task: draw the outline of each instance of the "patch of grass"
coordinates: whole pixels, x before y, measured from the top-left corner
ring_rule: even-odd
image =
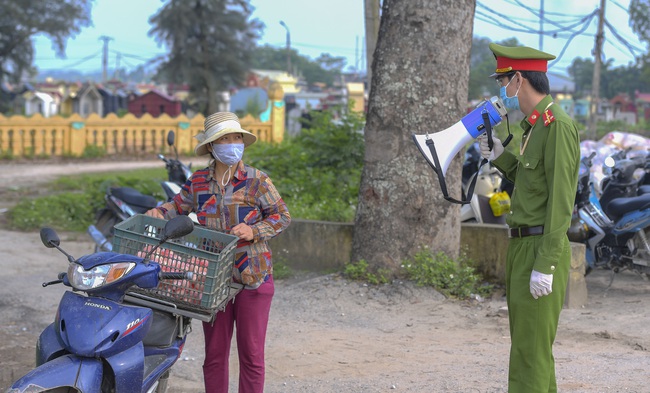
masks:
[[[274,258],[273,263],[273,279],[284,279],[292,277],[294,274],[291,268],[288,266],[286,261],[282,258]]]
[[[105,148],[102,146],[91,145],[87,145],[81,155],[82,158],[100,158],[106,156],[107,153]]]
[[[374,274],[370,269],[368,264],[365,260],[361,260],[355,263],[347,263],[344,268],[343,275],[347,278],[352,280],[366,282],[373,285],[385,284],[390,282],[390,278],[392,274],[388,269],[380,269]]]
[[[147,195],[153,195],[156,199],[161,201],[166,198],[159,184],[167,176],[164,168],[156,169],[140,169],[127,172],[76,175],[58,178],[45,186],[49,191],[47,196],[30,199],[24,198],[9,210],[7,217],[9,228],[17,230],[30,231],[37,230],[44,226],[49,226],[56,229],[74,231],[83,231],[95,220],[95,213],[105,205],[104,196],[108,187],[132,187]]]
[[[440,252],[435,254],[430,250],[426,249],[422,249],[416,254],[412,260],[406,260],[402,266],[406,272],[406,276],[420,286],[431,286],[446,296],[462,299],[467,299],[473,294],[484,296],[490,295],[494,287],[490,284],[484,283],[481,275],[475,272],[475,262],[469,259],[464,251],[462,252],[458,260],[454,260],[444,253]]]

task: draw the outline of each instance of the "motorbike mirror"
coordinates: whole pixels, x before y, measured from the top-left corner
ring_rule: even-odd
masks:
[[[612,168],[615,166],[615,159],[610,156],[605,159],[604,163],[607,167]]]
[[[182,215],[173,218],[166,223],[162,234],[161,241],[165,241],[169,239],[174,239],[179,238],[188,234],[192,232],[194,228],[194,223],[188,216]]]
[[[169,146],[170,146],[174,145],[175,139],[175,134],[173,130],[170,130],[168,134],[167,135],[167,142]]]
[[[45,227],[40,230],[40,237],[42,242],[45,246],[49,248],[53,248],[60,245],[60,240],[57,233],[51,228]]]

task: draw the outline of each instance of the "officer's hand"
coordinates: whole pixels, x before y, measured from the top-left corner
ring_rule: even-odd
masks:
[[[154,208],[149,210],[144,214],[155,218],[164,219],[164,217],[160,210],[156,208]]]
[[[552,291],[553,274],[544,274],[533,270],[531,274],[530,283],[530,291],[532,296],[536,299],[542,296],[549,295]]]
[[[493,148],[491,152],[488,145],[488,138],[486,133],[483,133],[477,138],[479,142],[480,146],[480,152],[482,157],[491,161],[496,159],[503,153],[504,149],[502,142],[493,134]]]

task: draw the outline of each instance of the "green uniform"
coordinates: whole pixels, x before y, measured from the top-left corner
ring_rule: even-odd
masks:
[[[509,371],[509,393],[556,392],[555,368],[552,348],[565,296],[571,257],[570,246],[566,233],[570,225],[576,191],[580,154],[578,130],[570,117],[547,95],[535,108],[532,114],[520,123],[524,131],[519,157],[505,150],[493,163],[515,184],[511,200],[511,210],[506,219],[510,228],[544,226],[543,235],[510,239],[506,264],[506,295],[509,313],[511,344]],[[529,284],[532,270],[547,274],[553,274],[552,294],[535,299],[530,294]]]

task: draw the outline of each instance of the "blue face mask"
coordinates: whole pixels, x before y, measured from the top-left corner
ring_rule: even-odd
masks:
[[[509,85],[512,81],[514,79],[511,79],[507,85],[500,88],[500,97],[504,105],[507,109],[518,110],[520,109],[518,97],[518,93],[519,89],[517,89],[517,91],[514,96],[510,97],[507,96],[506,90]]]
[[[244,143],[238,143],[236,144],[212,144],[212,153],[215,158],[219,161],[229,166],[232,166],[236,164],[242,159],[244,150]]]

